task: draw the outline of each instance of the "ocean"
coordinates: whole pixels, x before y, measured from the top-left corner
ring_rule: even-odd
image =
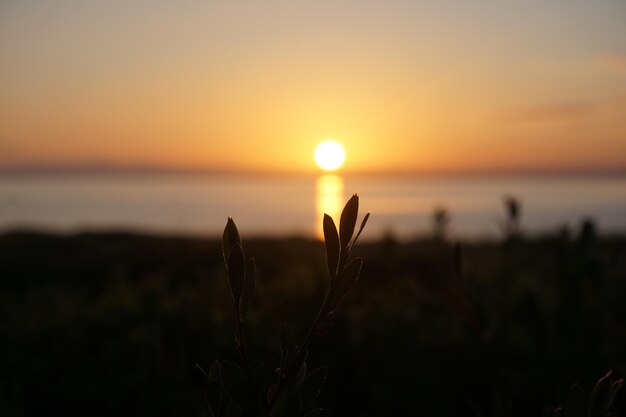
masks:
[[[320,236],[322,216],[325,211],[338,220],[342,206],[352,193],[359,193],[361,213],[372,212],[364,237],[373,239],[389,234],[401,239],[408,239],[432,230],[432,212],[437,207],[445,208],[450,215],[449,234],[461,238],[499,237],[505,216],[503,197],[512,195],[522,203],[521,226],[529,234],[553,231],[564,226],[576,229],[583,220],[593,218],[601,233],[626,233],[626,176],[558,176],[554,175],[500,176],[336,175],[307,176],[303,175],[183,174],[67,174],[44,175],[9,174],[0,176],[0,232],[23,229],[69,233],[82,231],[119,230],[160,234],[216,235],[221,233],[228,217],[233,216],[243,236],[308,237]]]

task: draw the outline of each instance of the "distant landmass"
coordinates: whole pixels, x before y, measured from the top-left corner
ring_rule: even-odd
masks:
[[[299,170],[285,170],[239,169],[216,167],[189,167],[133,164],[129,165],[102,163],[87,163],[85,164],[41,164],[0,166],[0,174],[27,175],[37,175],[92,174],[96,175],[107,174],[115,175],[119,174],[162,175],[222,175],[226,174],[241,175],[319,174],[319,171]],[[626,175],[626,167],[615,166],[607,167],[569,167],[493,168],[422,170],[418,169],[412,170],[342,170],[335,173],[343,175],[414,175],[435,176],[458,175],[481,176],[497,175],[542,176],[548,175],[569,176],[603,176]]]

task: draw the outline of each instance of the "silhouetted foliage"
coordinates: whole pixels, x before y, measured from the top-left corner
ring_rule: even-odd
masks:
[[[327,367],[327,379],[316,400],[336,416],[540,416],[546,405],[568,406],[571,384],[577,382],[589,396],[599,376],[611,369],[614,383],[626,374],[626,236],[604,234],[583,225],[517,240],[512,251],[503,241],[462,241],[459,246],[443,245],[426,236],[409,241],[393,239],[359,242],[351,254],[368,260],[359,277],[358,291],[350,291],[341,302],[341,312],[333,317],[331,336],[316,339],[306,359],[307,371]],[[225,267],[221,240],[184,237],[144,236],[125,233],[85,233],[65,236],[24,232],[0,234],[0,414],[11,416],[208,416],[204,396],[207,377],[201,377],[194,363],[203,364],[208,376],[231,372],[234,364],[246,374],[234,345],[236,312]],[[281,339],[301,345],[304,337],[291,323],[306,323],[319,312],[319,301],[326,296],[334,259],[321,242],[298,238],[267,239],[257,238],[243,241],[244,269],[253,268],[248,260],[254,256],[256,284],[245,314],[245,336],[252,363],[276,381]],[[626,400],[623,392],[613,400],[611,414],[626,417]],[[214,358],[222,358],[219,369],[210,370]],[[266,364],[255,358],[277,358]],[[236,392],[230,380],[224,385]]]
[[[522,205],[521,200],[511,195],[506,195],[503,200],[506,216],[503,226],[502,226],[504,235],[507,240],[512,240],[521,237],[521,213]]]
[[[570,389],[567,396],[567,400],[565,405],[546,409],[543,413],[544,417],[603,417],[616,416],[615,404],[624,382],[623,377],[617,380],[613,380],[612,375],[612,371],[610,371],[598,380],[590,394],[587,394],[578,384],[574,384]]]
[[[446,208],[441,206],[439,206],[434,209],[432,217],[433,237],[436,240],[442,241],[446,239],[448,234],[448,229],[451,217]]]
[[[231,361],[214,361],[208,373],[198,366],[205,376],[207,383],[206,403],[211,417],[259,416],[288,417],[309,416],[320,416],[324,410],[317,405],[317,398],[326,379],[327,371],[325,367],[309,370],[307,366],[310,345],[315,336],[323,335],[332,325],[340,303],[358,279],[363,262],[361,257],[351,258],[351,252],[368,220],[369,213],[363,218],[358,233],[354,235],[358,215],[359,197],[355,194],[348,201],[343,209],[338,232],[333,219],[325,213],[323,223],[328,269],[330,280],[327,292],[316,317],[313,321],[305,338],[298,344],[295,328],[287,323],[283,311],[280,328],[280,357],[252,362],[246,338],[246,317],[249,305],[256,288],[256,269],[254,259],[245,260],[239,233],[233,219],[229,218],[223,234],[223,255],[228,277],[228,286],[233,303],[235,315],[235,345],[240,357],[240,365]]]

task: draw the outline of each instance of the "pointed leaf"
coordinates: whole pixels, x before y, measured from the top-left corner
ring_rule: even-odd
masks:
[[[199,363],[196,362],[195,365],[196,370],[208,381],[209,380],[208,375],[206,372]]]
[[[339,281],[335,291],[331,305],[331,311],[335,311],[341,301],[357,280],[361,270],[364,258],[358,257],[353,259],[340,274]]]
[[[610,408],[613,404],[619,393],[620,392],[623,385],[624,379],[622,378],[613,383],[611,387],[611,393],[608,406]]]
[[[253,378],[257,387],[261,388],[261,390],[266,390],[271,385],[270,382],[276,379],[276,369],[279,365],[277,359],[271,358],[252,366],[252,370]]]
[[[295,378],[293,388],[294,386],[294,390],[298,390],[300,388],[304,381],[306,376],[307,368],[306,361],[304,361],[300,367],[298,373]]]
[[[219,417],[221,412],[222,404],[222,395],[223,389],[219,381],[210,381],[206,387],[205,396],[205,400],[207,404],[209,410],[209,414],[213,417]]]
[[[278,384],[274,383],[275,384],[271,384],[267,389],[267,393],[266,398],[268,404],[270,404],[272,401],[276,393],[278,388]]]
[[[212,364],[209,370],[208,377],[209,381],[219,381],[221,377],[220,378],[221,373],[220,369],[220,365],[219,361],[215,360]]]
[[[243,370],[234,362],[225,359],[221,364],[221,380],[224,387],[229,396],[239,404],[244,404],[247,398],[248,393],[246,376]]]
[[[324,409],[322,408],[317,408],[312,410],[311,410],[304,415],[304,417],[320,417],[323,415],[324,411]]]
[[[241,302],[239,308],[241,321],[243,321],[247,314],[248,308],[254,294],[256,286],[256,267],[255,263],[254,258],[250,258],[247,263],[245,274],[245,278],[244,287],[242,295]]]
[[[246,272],[246,281],[245,286],[246,292],[248,295],[249,302],[250,301],[255,292],[256,288],[256,264],[254,258],[250,258],[247,265]]]
[[[607,409],[609,404],[612,383],[611,378],[612,371],[610,371],[598,380],[591,393],[589,403],[589,417],[600,417]]]
[[[235,304],[238,305],[244,288],[245,268],[243,251],[239,245],[235,245],[231,250],[228,265],[229,288]]]
[[[232,218],[229,217],[225,228],[223,234],[223,238],[222,242],[224,258],[227,268],[229,267],[228,262],[230,258],[230,253],[233,247],[236,245],[242,246],[240,236],[236,226]]]
[[[358,279],[363,263],[363,257],[358,257],[350,261],[350,262],[346,267],[342,275],[341,284],[340,282],[339,288],[345,288],[347,292]]]
[[[369,211],[365,216],[361,223],[359,230],[357,234],[352,243],[352,245],[356,244],[356,243],[362,232],[369,218],[370,214]]]
[[[286,371],[289,359],[291,359],[296,350],[296,332],[297,330],[295,325],[288,324],[286,320],[285,301],[284,298],[281,304],[281,329],[280,340],[281,358],[280,362],[281,372]]]
[[[323,225],[327,259],[329,273],[332,279],[336,278],[340,252],[339,239],[337,229],[333,220],[328,214],[324,214]]]
[[[289,354],[289,344],[287,340],[287,329],[285,306],[285,299],[282,299],[280,307],[281,311],[280,346],[280,350],[281,354],[280,359],[280,373],[283,374],[287,363],[287,358]]]
[[[244,407],[233,400],[231,400],[228,405],[224,414],[224,417],[239,417],[243,414],[244,408]]]
[[[326,382],[327,374],[327,367],[322,367],[316,369],[308,374],[306,378],[301,387],[301,393],[304,403],[308,404],[315,400],[319,395],[322,389]]]
[[[275,400],[274,405],[271,411],[271,416],[283,416],[287,414],[286,411],[288,409],[289,403],[291,399],[288,393],[288,390],[283,390],[278,396]],[[274,388],[271,398],[273,398],[274,394],[276,391]]]
[[[587,399],[586,395],[584,391],[578,384],[574,384],[569,391],[565,408],[566,417],[585,417],[587,414]]]
[[[454,246],[453,260],[454,262],[454,270],[457,277],[460,277],[462,273],[463,267],[463,253],[461,244],[457,241]]]
[[[284,362],[285,361],[284,365],[288,364],[286,361],[295,353],[296,345],[296,326],[288,324],[284,321],[281,327],[281,351]]]
[[[354,194],[347,202],[342,212],[340,220],[340,239],[342,250],[346,249],[352,238],[356,224],[357,217],[358,213],[359,199],[358,195]]]
[[[288,379],[283,391],[279,395],[274,404],[272,411],[272,415],[285,415],[289,416],[294,415],[301,415],[299,408],[301,407],[300,400],[298,394],[299,388],[305,379],[307,366],[305,361],[302,361],[299,367],[293,369],[298,369],[298,373],[292,378]],[[298,365],[295,363],[294,367]]]

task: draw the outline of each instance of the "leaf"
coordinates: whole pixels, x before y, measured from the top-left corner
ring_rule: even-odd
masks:
[[[220,365],[219,361],[215,360],[212,364],[209,371],[208,376],[208,380],[211,381],[216,381],[220,380],[220,373],[221,375],[220,369]]]
[[[209,410],[209,414],[213,417],[219,416],[222,400],[222,386],[220,382],[220,364],[217,360],[212,362],[208,375],[204,370],[197,362],[195,367],[201,371],[207,381],[205,392],[205,397],[206,404]]]
[[[291,358],[293,353],[295,353],[296,345],[296,326],[288,324],[283,320],[281,328],[281,350],[283,362],[282,366],[286,366],[289,358]]]
[[[297,340],[297,329],[295,325],[288,324],[286,320],[285,300],[283,299],[281,306],[281,323],[280,344],[281,356],[280,363],[281,373],[286,372],[289,365],[289,360],[293,358],[297,348],[296,344]]]
[[[340,275],[339,281],[334,293],[330,311],[334,311],[338,306],[343,298],[358,279],[362,267],[363,261],[363,257],[357,257],[350,262],[342,272]]]
[[[363,263],[363,257],[357,257],[351,261],[345,268],[339,288],[344,288],[346,293],[358,279]]]
[[[352,243],[352,245],[356,244],[356,243],[362,232],[369,218],[370,214],[369,211],[365,216],[361,223],[359,230],[357,234]]]
[[[613,383],[611,387],[611,393],[608,405],[609,409],[612,406],[619,393],[620,392],[623,385],[624,379],[622,378]]]
[[[208,381],[209,381],[209,378],[207,373],[206,372],[199,363],[196,362],[195,365],[196,370],[198,370],[203,377]]]
[[[221,395],[222,387],[220,381],[220,364],[216,359],[212,364],[207,374],[201,366],[196,362],[196,368],[203,374],[207,381],[205,393],[205,399],[210,415],[213,417],[219,416],[221,404]]]
[[[305,361],[303,361],[299,368],[298,372],[293,378],[289,380],[283,391],[279,395],[276,400],[272,409],[272,415],[276,416],[285,415],[283,416],[301,415],[299,409],[301,406],[298,395],[299,388],[305,380],[307,367]],[[272,396],[277,392],[271,386],[270,388]]]
[[[347,202],[342,212],[340,220],[340,239],[342,250],[346,249],[352,238],[354,231],[358,214],[359,198],[357,194],[354,194]]]
[[[224,414],[224,417],[240,417],[244,411],[244,407],[234,401],[231,400],[228,405],[226,410]]]
[[[221,368],[220,364],[218,360],[215,360],[212,364],[209,370],[208,377],[209,381],[217,381],[221,380]]]
[[[271,358],[261,362],[252,365],[252,370],[253,378],[257,387],[261,388],[261,392],[266,392],[271,382],[276,379],[276,369],[279,365],[278,366],[278,362],[275,358]]]
[[[239,233],[233,219],[229,217],[223,233],[223,237],[222,244],[225,263],[228,269],[228,262],[230,258],[230,254],[232,249],[235,245],[239,245],[241,247],[242,245]]]
[[[248,296],[249,301],[250,301],[255,292],[256,286],[256,264],[254,258],[250,258],[248,261],[246,271],[246,276],[245,289]]]
[[[304,381],[306,376],[307,368],[306,361],[303,361],[297,374],[293,384],[293,389],[298,391]]]
[[[311,410],[304,415],[304,417],[320,417],[324,415],[324,409],[322,408],[318,408]]]
[[[458,241],[454,246],[453,260],[454,262],[454,270],[457,277],[460,277],[462,273],[463,267],[463,253],[461,244]]]
[[[324,213],[323,226],[328,268],[332,280],[336,279],[340,253],[339,238],[336,226],[332,218],[328,215]]]
[[[222,393],[223,389],[219,381],[215,381],[209,382],[205,392],[205,399],[211,416],[216,417],[220,415],[222,404]]]
[[[231,398],[240,404],[244,404],[246,401],[248,392],[246,376],[242,369],[234,362],[225,359],[221,364],[221,379],[223,387]]]
[[[306,404],[313,402],[319,395],[322,389],[326,382],[327,374],[327,367],[320,367],[311,372],[306,376],[305,380],[302,385],[300,390],[302,397]]]
[[[229,288],[235,304],[238,305],[240,299],[244,288],[245,270],[243,251],[239,245],[235,245],[231,250],[230,257],[228,263],[228,268]]]
[[[254,258],[250,258],[247,263],[245,274],[245,278],[244,287],[242,295],[241,302],[239,307],[240,317],[241,322],[245,319],[248,309],[250,303],[254,294],[256,286],[256,267],[255,263]]]
[[[283,416],[287,413],[285,412],[288,407],[290,398],[285,389],[277,397],[271,410],[271,416]],[[275,395],[276,389],[273,385],[270,389],[272,395],[270,397],[271,399]]]
[[[565,413],[566,417],[585,417],[587,412],[587,400],[586,395],[584,391],[578,384],[574,384],[569,391],[565,408]]]
[[[612,371],[610,371],[598,380],[591,393],[589,404],[589,417],[600,417],[608,408],[611,395],[611,387],[612,383],[611,378]]]

